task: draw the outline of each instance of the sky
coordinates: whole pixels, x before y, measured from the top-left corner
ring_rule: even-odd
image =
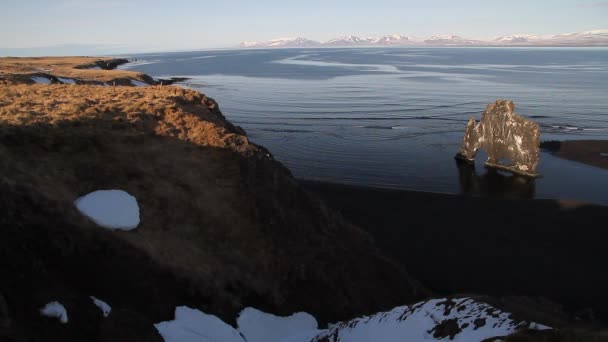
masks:
[[[50,54],[87,54],[187,50],[233,47],[244,40],[264,40],[283,37],[302,37],[322,41],[344,35],[377,36],[396,33],[424,37],[440,34],[455,34],[469,38],[488,38],[512,34],[556,34],[608,28],[608,1],[590,0],[333,0],[212,0],[0,0],[0,55],[4,51],[27,54],[45,51]]]

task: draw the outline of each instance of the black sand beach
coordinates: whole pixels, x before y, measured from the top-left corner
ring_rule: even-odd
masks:
[[[382,250],[406,266],[409,272],[432,290],[442,294],[467,293],[482,293],[499,296],[520,295],[548,298],[564,305],[573,318],[608,321],[608,275],[605,264],[608,259],[606,244],[608,237],[608,207],[554,200],[504,199],[382,189],[305,181],[300,181],[305,188],[323,198],[329,206],[341,212],[344,217],[371,233]]]

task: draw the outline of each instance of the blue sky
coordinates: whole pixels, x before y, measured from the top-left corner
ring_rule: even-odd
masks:
[[[160,51],[225,47],[233,46],[244,40],[262,40],[280,37],[300,36],[317,40],[325,40],[343,35],[371,36],[398,33],[417,36],[428,36],[436,34],[456,34],[473,38],[490,38],[496,36],[517,33],[550,34],[608,28],[608,1],[582,0],[405,0],[312,0],[300,1],[278,0],[198,0],[170,0],[0,0],[0,49],[61,46],[55,49],[68,49],[72,53],[93,53],[129,51]]]

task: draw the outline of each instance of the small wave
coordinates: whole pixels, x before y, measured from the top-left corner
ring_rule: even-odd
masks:
[[[582,128],[583,131],[593,131],[608,132],[608,127],[606,128]]]
[[[572,130],[583,130],[583,128],[574,126],[567,126],[553,125],[550,127],[558,129],[571,131]]]
[[[285,133],[320,133],[317,131],[310,130],[294,129],[290,129],[284,128],[286,129],[280,128],[255,128],[253,129],[248,129],[251,131],[255,130],[256,131],[268,132]]]
[[[126,70],[141,66],[143,65],[156,64],[161,62],[161,60],[137,60],[139,61],[129,62],[129,63],[118,66],[118,69],[122,70]]]
[[[357,128],[375,129],[392,129],[392,127],[390,126],[381,126],[373,125],[367,126],[363,125],[365,126],[354,126]]]
[[[411,127],[405,126],[383,126],[373,125],[365,126],[367,125],[362,125],[360,126],[354,126],[355,128],[359,128],[378,129],[385,129],[389,130],[392,129],[396,130],[403,129],[407,129]]]
[[[272,117],[273,120],[305,121],[317,120],[320,121],[337,120],[360,121],[387,121],[392,120],[396,121],[409,120],[436,120],[445,121],[466,122],[466,119],[459,119],[443,117],[431,116],[402,116],[380,117],[321,117],[316,116],[312,117]]]

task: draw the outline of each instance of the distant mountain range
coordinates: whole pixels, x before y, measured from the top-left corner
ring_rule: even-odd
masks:
[[[594,30],[582,32],[553,35],[513,35],[498,37],[488,40],[479,40],[466,38],[455,35],[439,35],[428,38],[421,38],[396,34],[379,37],[368,37],[364,38],[351,35],[332,39],[325,42],[320,42],[304,38],[282,38],[265,41],[248,41],[240,43],[241,48],[277,48],[300,47],[339,47],[362,46],[396,46],[419,45],[448,46],[608,46],[608,30]]]

